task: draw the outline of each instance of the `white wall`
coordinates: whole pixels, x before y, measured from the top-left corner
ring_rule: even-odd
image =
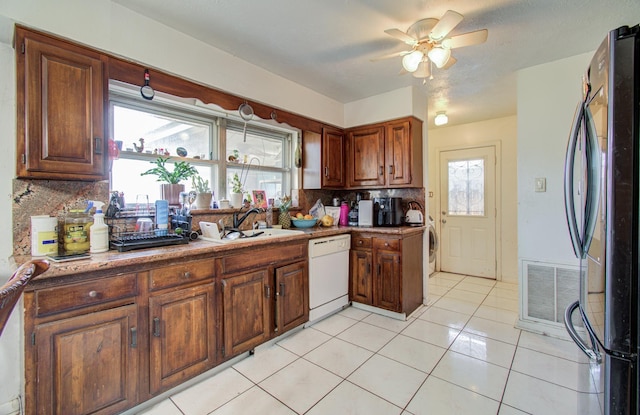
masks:
[[[427,113],[426,98],[426,92],[422,92],[416,87],[409,86],[386,93],[345,104],[344,109],[344,127],[350,127],[362,125],[404,117],[409,115],[413,115],[425,122]]]
[[[518,74],[518,147],[517,151],[518,175],[518,255],[520,260],[524,259],[559,264],[577,265],[567,229],[564,207],[564,185],[563,178],[564,160],[569,132],[575,110],[581,96],[581,79],[593,53],[587,53],[565,59],[521,70]],[[534,191],[534,178],[546,178],[546,192],[538,193]]]
[[[503,281],[515,283],[518,281],[517,222],[517,183],[516,179],[517,171],[516,161],[517,149],[517,116],[513,116],[479,122],[447,127],[438,127],[428,130],[428,152],[429,156],[428,165],[428,176],[432,178],[427,187],[427,192],[434,192],[434,197],[428,197],[429,211],[435,220],[439,219],[438,213],[439,199],[438,188],[434,182],[438,176],[436,171],[437,165],[438,150],[467,147],[499,142],[501,151],[498,155],[501,168],[501,198],[498,202],[501,210],[501,232],[497,239],[501,247],[501,267]]]

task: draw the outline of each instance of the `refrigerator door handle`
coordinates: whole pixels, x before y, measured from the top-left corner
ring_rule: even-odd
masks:
[[[567,307],[564,316],[564,324],[570,336],[582,351],[592,360],[598,363],[601,363],[601,356],[596,346],[597,342],[593,337],[590,330],[589,333],[590,339],[594,348],[589,347],[578,334],[572,322],[572,316],[575,310],[579,308],[579,301],[576,301]],[[589,323],[584,322],[586,326]]]
[[[584,254],[582,241],[578,228],[575,208],[574,187],[574,172],[575,162],[574,158],[584,115],[584,105],[581,101],[578,106],[570,134],[567,148],[564,175],[564,182],[565,210],[570,236],[572,243],[574,252],[577,258],[583,258]]]
[[[583,122],[584,128],[587,182],[585,190],[585,194],[586,202],[584,208],[584,232],[582,244],[582,252],[586,254],[589,250],[593,237],[598,217],[598,206],[600,202],[600,175],[601,167],[600,152],[597,134],[592,115],[590,110],[587,106],[584,110],[584,118]]]

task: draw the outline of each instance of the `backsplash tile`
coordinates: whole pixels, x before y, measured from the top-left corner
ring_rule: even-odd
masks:
[[[13,225],[13,255],[31,255],[31,222],[30,217],[34,215],[46,215],[58,217],[59,240],[62,240],[62,233],[65,216],[68,210],[86,208],[88,199],[109,202],[109,181],[91,182],[72,181],[13,179],[12,207]]]

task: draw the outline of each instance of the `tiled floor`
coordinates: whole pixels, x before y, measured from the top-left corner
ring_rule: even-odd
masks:
[[[516,285],[438,272],[429,281],[429,305],[419,310],[407,321],[399,321],[350,307],[271,346],[258,348],[254,355],[145,411],[144,415],[264,414],[403,414],[495,414],[506,415],[527,414],[562,415],[599,413],[597,396],[589,365],[573,343],[514,329],[518,306],[518,294]]]

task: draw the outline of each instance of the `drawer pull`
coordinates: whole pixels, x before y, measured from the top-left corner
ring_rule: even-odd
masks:
[[[153,319],[153,336],[156,337],[160,337],[160,321],[157,317]]]
[[[387,242],[386,241],[384,245],[386,246],[384,247],[389,247],[389,243]]]
[[[94,290],[93,290],[89,292],[89,297],[93,298],[97,297],[97,292]]]
[[[358,244],[361,245],[363,244],[363,241],[362,240],[358,240]]]
[[[185,279],[189,279],[191,276],[190,272],[186,271],[187,272],[184,272],[183,276]]]

